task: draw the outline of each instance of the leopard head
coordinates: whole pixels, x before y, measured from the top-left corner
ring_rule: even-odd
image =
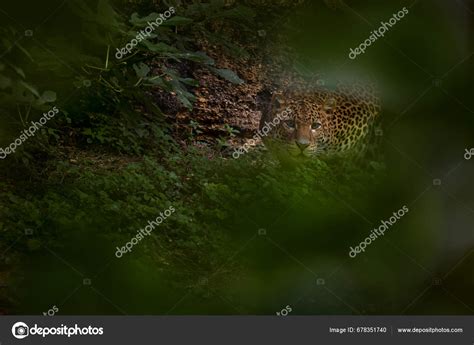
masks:
[[[297,156],[308,157],[317,155],[325,151],[329,133],[326,113],[329,111],[331,100],[329,99],[319,102],[315,101],[315,97],[322,97],[312,92],[287,92],[273,97],[269,111],[262,118],[260,124],[260,129],[264,128],[266,124],[273,124],[275,125],[264,140],[266,144],[274,147],[277,146],[284,149],[291,156]],[[281,121],[274,121],[277,119]]]
[[[342,84],[334,89],[315,87],[306,84],[301,87],[292,87],[280,93],[274,93],[266,109],[262,113],[260,128],[273,121],[274,127],[264,139],[265,144],[292,156],[301,156],[305,157],[318,156],[323,154],[346,153],[365,149],[367,139],[373,128],[380,109],[377,98],[372,87],[355,84],[347,86]]]

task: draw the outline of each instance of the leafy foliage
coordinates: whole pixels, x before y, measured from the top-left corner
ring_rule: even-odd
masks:
[[[235,160],[205,146],[192,146],[200,132],[198,123],[191,118],[188,142],[178,140],[172,133],[172,114],[165,113],[156,97],[159,92],[178,101],[180,111],[191,111],[196,100],[195,89],[200,85],[191,72],[199,67],[237,85],[244,82],[234,71],[219,67],[211,57],[199,50],[198,41],[204,40],[223,49],[232,56],[245,56],[249,53],[233,42],[234,33],[256,32],[256,13],[252,8],[227,1],[185,1],[177,7],[177,15],[166,21],[122,59],[115,59],[115,49],[127,43],[166,7],[149,10],[150,1],[137,1],[136,12],[125,16],[108,0],[86,1],[75,0],[68,3],[69,28],[63,29],[78,36],[65,38],[62,33],[52,31],[45,42],[27,41],[25,46],[15,40],[17,32],[5,28],[2,43],[6,51],[6,63],[0,64],[0,97],[5,111],[15,120],[13,127],[1,133],[6,145],[22,129],[27,121],[36,119],[42,110],[55,103],[61,112],[19,151],[0,172],[7,177],[0,182],[0,232],[5,244],[15,243],[26,229],[34,229],[34,237],[18,243],[15,249],[30,253],[46,247],[55,248],[67,246],[64,236],[91,233],[94,238],[103,236],[112,247],[120,245],[161,211],[172,205],[177,210],[143,246],[142,253],[168,265],[171,271],[179,265],[185,266],[179,272],[189,284],[220,266],[234,244],[231,240],[240,236],[237,224],[248,217],[257,216],[260,208],[272,212],[311,195],[321,207],[337,206],[333,196],[324,191],[329,188],[347,199],[358,193],[366,178],[357,174],[357,168],[346,175],[338,166],[317,161],[285,169],[262,152],[256,151]],[[224,127],[227,137],[219,138],[220,149],[227,149],[238,132],[228,125]],[[55,59],[48,52],[50,45],[55,47]],[[71,44],[72,40],[83,43],[83,49]],[[114,161],[108,167],[107,159]]]

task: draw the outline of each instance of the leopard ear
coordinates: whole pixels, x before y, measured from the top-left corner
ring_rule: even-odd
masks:
[[[257,106],[261,112],[260,125],[260,129],[266,122],[273,121],[275,116],[277,112],[279,112],[284,102],[281,92],[275,91],[271,92],[270,90],[263,90],[257,94]]]
[[[326,98],[325,98],[322,105],[321,104],[321,109],[329,115],[332,115],[337,105],[337,102],[335,98],[333,97],[328,97]]]
[[[273,93],[270,105],[272,113],[273,112],[277,112],[284,108],[286,104],[285,98],[283,94],[280,92],[276,92],[274,93]]]
[[[256,103],[257,107],[262,113],[263,114],[272,113],[274,110],[274,108],[278,108],[280,103],[277,98],[278,96],[279,98],[278,93],[269,89],[264,89],[258,93],[256,99]]]

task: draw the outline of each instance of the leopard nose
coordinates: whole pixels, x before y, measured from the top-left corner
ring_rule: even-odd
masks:
[[[309,146],[309,141],[306,139],[300,139],[296,141],[296,143],[300,150],[303,151]]]

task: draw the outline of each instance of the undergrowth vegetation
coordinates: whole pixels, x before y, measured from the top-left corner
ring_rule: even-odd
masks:
[[[160,94],[175,101],[176,109],[190,111],[196,99],[193,89],[198,85],[190,70],[205,68],[231,83],[240,84],[244,82],[234,71],[218,67],[213,59],[200,49],[198,42],[205,41],[232,56],[250,54],[243,48],[260,29],[277,18],[286,7],[275,4],[274,11],[256,1],[245,1],[238,4],[231,1],[186,1],[159,5],[145,1],[121,3],[98,1],[70,1],[60,23],[67,35],[52,29],[40,38],[36,31],[26,32],[9,22],[2,29],[1,50],[5,52],[0,63],[0,110],[5,114],[0,131],[0,147],[7,147],[25,126],[56,104],[61,113],[13,154],[0,162],[0,215],[0,231],[3,249],[11,253],[27,254],[47,248],[68,248],[63,237],[84,228],[109,239],[111,258],[115,249],[161,211],[172,205],[177,211],[156,230],[152,241],[146,241],[140,250],[165,264],[189,285],[204,273],[212,273],[235,248],[232,224],[257,208],[280,209],[311,194],[322,207],[334,204],[334,192],[349,198],[372,178],[351,167],[342,168],[316,160],[285,169],[264,152],[255,151],[235,161],[208,147],[194,147],[193,138],[172,131],[173,118],[154,95]],[[165,22],[131,54],[118,61],[114,56],[116,50],[135,36],[138,30],[167,9],[167,5],[177,7],[177,14]],[[236,134],[229,128],[229,137]],[[30,228],[32,235],[23,235]]]

